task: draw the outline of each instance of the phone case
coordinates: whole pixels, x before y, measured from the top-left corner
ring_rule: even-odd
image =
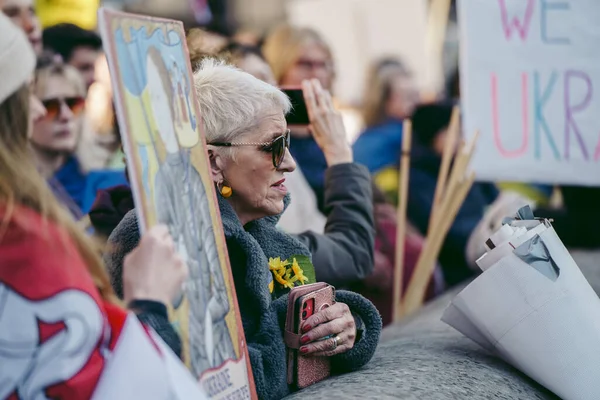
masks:
[[[335,288],[325,283],[317,283],[295,287],[290,293],[288,299],[288,309],[286,322],[285,341],[288,348],[288,384],[293,385],[300,389],[307,387],[330,376],[330,360],[326,357],[306,357],[299,354],[301,332],[300,331],[302,316],[303,304],[309,300],[314,298],[314,313],[318,312],[325,308],[335,304]]]
[[[310,124],[310,119],[308,113],[307,106],[304,97],[302,87],[296,86],[284,86],[279,88],[289,97],[292,104],[292,109],[285,117],[285,118],[289,126],[304,126]]]

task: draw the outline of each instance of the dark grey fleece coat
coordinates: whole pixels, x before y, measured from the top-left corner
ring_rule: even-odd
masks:
[[[268,286],[273,277],[267,267],[269,257],[278,257],[287,258],[293,255],[310,255],[308,248],[292,236],[281,232],[275,226],[279,217],[269,217],[254,221],[243,227],[229,203],[219,196],[219,203],[232,271],[254,378],[259,398],[264,399],[279,399],[290,393],[286,375],[286,350],[283,340],[283,332],[287,307],[287,295],[272,301]],[[337,291],[336,300],[347,304],[355,316],[361,319],[364,326],[364,331],[352,350],[332,358],[332,371],[337,374],[357,370],[363,366],[372,358],[378,343],[381,331],[381,319],[377,310],[368,300],[355,293],[344,291]],[[109,239],[112,250],[105,258],[113,285],[118,293],[122,293],[122,264],[124,256],[136,246],[139,239],[137,219],[134,210],[129,213],[115,230]]]

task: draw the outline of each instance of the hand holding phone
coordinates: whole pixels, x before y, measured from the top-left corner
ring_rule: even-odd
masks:
[[[332,98],[329,92],[323,88],[317,79],[308,81],[304,81],[302,86],[305,103],[310,122],[309,127],[315,140],[323,152],[325,156],[328,166],[353,162],[353,157],[352,149],[348,141],[346,131],[341,114],[334,107]]]
[[[288,384],[301,388],[309,386],[328,377],[330,373],[330,361],[328,357],[307,357],[299,353],[302,324],[317,312],[335,304],[335,288],[325,283],[316,283],[295,287],[290,293],[288,299],[288,308],[285,337],[288,350]]]
[[[300,340],[302,344],[300,351],[302,355],[313,357],[330,357],[342,353],[351,349],[354,345],[357,333],[355,320],[348,306],[343,303],[335,303],[329,307],[320,310],[312,316],[307,318],[301,327],[302,332],[304,333]]]

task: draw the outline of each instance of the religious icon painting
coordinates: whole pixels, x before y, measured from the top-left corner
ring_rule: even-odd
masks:
[[[157,224],[167,225],[179,252],[188,263],[189,277],[170,311],[173,323],[182,339],[184,361],[211,399],[256,398],[250,364],[225,243],[215,191],[210,174],[207,152],[182,22],[100,9],[99,14],[100,27],[111,75],[116,109],[141,232]]]

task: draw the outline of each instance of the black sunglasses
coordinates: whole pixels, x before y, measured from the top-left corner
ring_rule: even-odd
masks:
[[[268,143],[249,143],[227,142],[219,142],[207,143],[210,145],[223,147],[246,146],[260,146],[262,151],[272,154],[272,160],[275,168],[279,168],[285,158],[286,150],[290,148],[290,130],[288,129],[284,134],[276,138],[272,141]]]

